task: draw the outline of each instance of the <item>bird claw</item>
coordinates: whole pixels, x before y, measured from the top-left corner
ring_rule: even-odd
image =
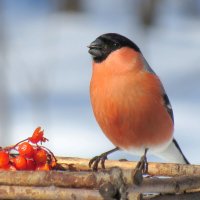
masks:
[[[136,169],[137,169],[141,170],[143,174],[149,173],[148,172],[148,164],[146,156],[142,156],[136,167]]]
[[[141,184],[143,180],[143,174],[147,174],[148,172],[148,164],[147,159],[145,154],[144,156],[142,156],[140,160],[137,164],[135,170],[134,168],[133,177],[133,182],[137,185],[141,185]]]
[[[111,149],[111,150],[101,154],[102,155],[96,156],[89,161],[89,167],[92,168],[93,171],[97,171],[99,163],[101,164],[102,169],[105,169],[105,160],[107,160],[107,156],[112,153],[119,150],[119,148],[117,147],[113,149]]]
[[[105,160],[107,160],[107,155],[108,154],[104,153],[98,156],[96,156],[89,161],[89,167],[92,168],[93,171],[97,171],[98,169],[99,162],[101,165],[102,169],[105,169]]]

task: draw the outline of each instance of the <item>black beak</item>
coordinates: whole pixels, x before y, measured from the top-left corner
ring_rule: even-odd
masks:
[[[101,40],[97,39],[94,41],[88,46],[87,47],[91,49],[101,49],[102,48],[102,44]]]
[[[89,49],[89,51],[88,51],[92,56],[97,57],[101,56],[102,54],[103,45],[102,47],[102,41],[98,39],[96,39],[96,40],[92,42],[89,46],[87,46]]]

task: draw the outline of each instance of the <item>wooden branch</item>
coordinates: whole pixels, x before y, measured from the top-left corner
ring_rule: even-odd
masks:
[[[200,192],[196,193],[192,193],[182,194],[173,194],[161,195],[150,198],[148,198],[146,199],[153,200],[199,200],[200,198]],[[140,200],[142,200],[141,198]]]
[[[50,187],[39,187],[19,186],[4,186],[0,185],[0,199],[14,199],[29,200],[27,199],[36,200],[56,200],[54,199],[65,200],[103,200],[102,196],[99,194],[98,190],[75,189],[71,188],[60,188],[52,186]]]
[[[186,175],[190,176],[191,175],[200,174],[200,165],[188,165],[169,163],[148,163],[148,171],[149,175],[158,176],[181,176]],[[69,157],[63,158],[65,157],[57,157],[58,161],[58,162],[63,168],[64,169],[74,171],[86,171],[91,170],[88,165],[89,161],[89,159],[75,158]],[[106,160],[105,165],[107,170],[113,167],[118,167],[124,170],[133,170],[136,166],[137,162],[124,161],[120,161]]]
[[[121,168],[113,168],[108,171],[95,172],[87,171],[74,172],[66,171],[54,171],[56,170],[48,171],[0,171],[0,185],[7,185],[30,186],[49,186],[53,185],[58,187],[75,188],[85,188],[89,189],[94,188],[99,188],[102,184],[103,183],[119,181],[121,178],[125,184],[131,185],[132,183],[132,172],[133,171],[129,170],[122,172]]]
[[[72,200],[76,199],[77,200],[104,200],[104,198],[99,194],[98,190],[92,190],[68,188],[60,188],[52,186],[50,187],[40,187],[18,186],[0,186],[0,199],[14,199],[29,200],[27,199],[36,200],[56,200],[54,199],[66,200],[64,199]],[[130,200],[192,200],[199,200],[200,198],[200,194],[199,192],[197,193],[182,194],[174,195],[175,194],[167,195],[161,195],[153,197],[149,196],[148,196],[144,198],[138,193],[129,193],[127,199]],[[114,198],[113,198],[113,200],[118,200]]]
[[[104,199],[115,200],[117,196],[121,195],[120,199],[137,200],[149,199],[156,200],[175,199],[173,200],[182,199],[186,200],[193,199],[200,199],[200,166],[196,165],[165,164],[155,163],[149,163],[149,174],[157,176],[155,177],[145,177],[140,186],[133,184],[133,172],[137,162],[106,161],[106,170],[100,170],[97,172],[92,172],[88,166],[89,159],[69,158],[64,158],[58,157],[58,168],[66,171],[59,171],[55,170],[49,171],[0,171],[0,199],[70,199],[100,200]],[[142,197],[144,193],[157,193],[168,194],[166,195]],[[165,175],[165,178],[161,178],[161,176]],[[187,195],[182,193],[187,192]],[[168,195],[170,193],[173,195]]]
[[[120,185],[121,184],[126,184],[129,188],[129,192],[146,193],[179,193],[187,190],[198,189],[200,188],[200,175],[187,176],[168,178],[160,178],[156,177],[150,178],[144,178],[142,185],[138,186],[133,184],[132,179],[132,174],[130,170],[124,170],[124,171],[119,168],[114,168],[110,170],[103,172],[73,172],[65,171],[67,172],[55,171],[0,171],[0,185],[32,186],[45,187],[50,186],[70,188],[82,188],[89,189],[100,188],[103,183],[111,183],[115,185],[121,181]]]
[[[51,185],[59,187],[74,188],[99,188],[102,183],[106,182],[110,182],[113,177],[118,175],[114,172],[113,174],[109,172],[71,172],[67,171],[63,172],[59,171],[0,171],[0,185],[8,185],[29,186],[51,186]]]
[[[129,192],[148,193],[182,193],[188,190],[188,191],[194,189],[200,188],[200,175],[195,175],[197,176],[192,175],[194,176],[187,176],[168,178],[145,178],[141,186],[133,185],[129,187]]]

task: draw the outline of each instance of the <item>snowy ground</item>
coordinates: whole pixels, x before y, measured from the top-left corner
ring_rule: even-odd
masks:
[[[108,7],[104,12],[104,16],[102,16],[102,8],[99,0],[99,9],[94,10],[94,5],[90,5],[91,12],[79,14],[49,14],[25,18],[19,18],[9,21],[7,38],[9,39],[9,51],[8,60],[9,72],[8,76],[11,101],[11,110],[12,114],[11,123],[11,136],[8,144],[13,143],[30,135],[34,128],[40,125],[45,129],[46,135],[50,140],[47,145],[56,155],[86,157],[90,157],[108,150],[113,147],[112,145],[102,133],[94,119],[90,105],[88,88],[91,74],[91,60],[87,50],[86,46],[98,36],[103,33],[108,32],[117,32],[126,35],[137,43],[140,47],[149,63],[161,78],[171,101],[174,110],[175,120],[175,136],[188,159],[193,163],[200,163],[200,158],[198,153],[200,149],[199,143],[200,139],[200,65],[200,28],[198,19],[190,18],[177,14],[172,10],[170,15],[164,10],[156,25],[146,32],[139,24],[136,18],[133,21],[129,7],[122,7],[122,3],[117,3],[115,13],[110,15]],[[126,157],[130,159],[135,159],[124,153],[116,153],[111,158],[117,158]],[[33,100],[36,94],[38,103],[34,105]],[[150,160],[156,160],[156,158],[150,158]],[[118,15],[122,16],[117,18]]]

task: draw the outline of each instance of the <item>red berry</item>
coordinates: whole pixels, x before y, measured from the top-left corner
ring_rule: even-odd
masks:
[[[14,166],[17,168],[15,169],[22,170],[26,170],[27,166],[27,161],[25,157],[21,155],[20,155],[14,158]]]
[[[49,171],[50,170],[50,166],[46,163],[44,164],[40,164],[36,166],[36,170],[42,170]]]
[[[32,158],[34,154],[34,150],[32,146],[32,144],[31,146],[28,142],[24,142],[20,144],[18,150],[20,155],[21,155],[27,158]]]
[[[36,128],[33,134],[29,139],[29,141],[30,141],[35,144],[41,141],[41,143],[44,139],[43,140],[44,131],[41,131],[41,127],[37,127],[39,128]]]
[[[36,166],[36,164],[34,160],[32,159],[27,159],[27,168],[25,169],[30,170],[35,170]]]
[[[12,171],[16,171],[16,167],[11,164],[9,164],[3,168],[1,169]]]
[[[2,168],[8,165],[9,163],[9,154],[8,153],[4,151],[0,151],[0,168]]]
[[[51,161],[50,164],[51,168],[57,167],[55,166],[57,165],[56,161]]]
[[[35,151],[34,155],[34,159],[37,164],[42,164],[46,163],[47,159],[47,152],[43,149],[39,149]]]

